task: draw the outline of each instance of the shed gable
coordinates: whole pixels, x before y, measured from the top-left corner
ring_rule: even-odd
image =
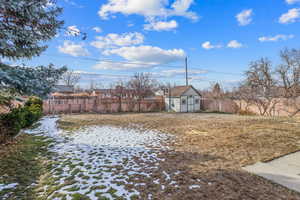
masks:
[[[182,96],[200,96],[198,92],[192,87],[189,88],[189,89],[182,94]]]

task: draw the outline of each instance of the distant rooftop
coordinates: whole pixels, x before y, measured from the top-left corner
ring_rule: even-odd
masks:
[[[73,93],[74,89],[74,88],[73,86],[59,85],[55,85],[52,90],[52,92],[67,93]]]

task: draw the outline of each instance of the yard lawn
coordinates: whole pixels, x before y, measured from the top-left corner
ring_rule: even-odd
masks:
[[[155,113],[151,114],[118,114],[96,115],[92,114],[74,115],[64,115],[60,121],[60,127],[64,129],[74,129],[88,125],[110,125],[124,127],[135,125],[139,125],[146,129],[157,130],[166,133],[175,134],[176,140],[171,144],[175,151],[165,154],[166,161],[160,164],[170,171],[183,170],[186,175],[180,177],[182,184],[189,179],[197,179],[201,180],[201,187],[197,189],[178,190],[174,189],[170,191],[159,192],[158,196],[163,195],[169,195],[171,199],[197,199],[201,198],[206,199],[300,199],[300,195],[281,186],[272,183],[262,178],[250,174],[242,170],[241,167],[261,161],[266,161],[300,150],[300,120],[296,118],[275,118],[250,116],[242,116],[222,114],[182,114]]]
[[[153,113],[149,114],[112,114],[98,115],[94,114],[64,115],[59,118],[53,117],[46,117],[32,129],[23,134],[12,144],[0,147],[0,199],[70,199],[74,200],[95,199],[168,199],[172,200],[195,199],[256,199],[300,199],[300,194],[243,171],[241,167],[261,161],[265,161],[300,150],[300,120],[287,118],[268,118],[218,114],[186,114]],[[58,119],[59,127],[55,126]]]

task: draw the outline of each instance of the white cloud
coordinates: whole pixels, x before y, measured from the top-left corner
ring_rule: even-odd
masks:
[[[83,8],[84,6],[78,4],[74,1],[70,0],[65,0],[63,1],[75,7],[79,8]]]
[[[72,26],[68,26],[67,28],[66,35],[69,36],[78,36],[79,35],[81,31],[77,28],[78,27],[74,25]]]
[[[242,48],[244,46],[236,40],[233,40],[231,41],[227,44],[228,49],[229,48],[236,48],[234,49],[238,48]]]
[[[169,70],[164,70],[160,72],[158,72],[155,74],[166,77],[171,77],[179,75],[185,75],[185,69],[171,69]],[[190,75],[200,75],[205,74],[208,72],[204,70],[189,70],[188,73]]]
[[[178,16],[183,16],[189,18],[193,20],[197,20],[198,18],[197,14],[193,12],[190,12],[188,11],[191,6],[194,2],[194,0],[176,0],[171,6],[174,10],[175,11],[171,11],[171,15]]]
[[[185,58],[185,54],[184,50],[180,49],[169,49],[167,50],[152,46],[131,46],[129,47],[123,47],[116,49],[111,49],[104,52],[105,55],[117,55],[121,57],[126,60],[124,63],[113,63],[101,62],[94,66],[94,68],[99,69],[122,69],[143,68],[147,68],[170,63],[182,60]]]
[[[108,34],[105,36],[98,36],[95,41],[91,42],[91,45],[95,47],[100,49],[109,48],[115,48],[119,47],[135,45],[142,44],[144,41],[144,35],[140,33],[134,32],[132,33],[128,33],[118,34],[112,33]]]
[[[107,79],[109,80],[114,79],[118,79],[118,80],[122,79],[126,79],[131,77],[130,75],[114,74],[105,74],[93,72],[86,71],[82,71],[78,70],[79,71],[74,71],[74,73],[77,73],[81,75],[81,84],[84,81],[88,81],[89,86],[92,80],[97,82],[100,79]]]
[[[212,49],[218,48],[222,48],[222,45],[217,44],[219,45],[212,45],[210,41],[207,41],[202,44],[202,48],[209,50]]]
[[[171,6],[168,0],[149,0],[145,1],[139,0],[108,0],[108,3],[102,5],[98,13],[102,19],[107,19],[111,16],[116,13],[121,13],[125,15],[129,15],[134,14],[141,15],[148,19],[159,18],[164,18],[172,16],[181,16],[189,18],[193,20],[197,20],[198,18],[197,14],[193,12],[189,11],[190,8],[194,1],[195,0],[176,0]]]
[[[150,64],[144,65],[142,63],[136,62],[129,63],[117,62],[108,62],[103,61],[99,62],[92,67],[93,69],[110,70],[119,70],[134,69],[147,68],[155,66]]]
[[[253,10],[251,9],[246,9],[248,10],[244,10],[240,13],[236,15],[236,18],[240,26],[245,26],[251,23],[252,21]]]
[[[299,3],[300,1],[300,0],[286,0],[286,3],[291,5],[292,4]]]
[[[279,19],[279,23],[284,24],[293,23],[297,21],[298,18],[299,20],[300,16],[300,8],[292,8],[294,9],[290,9],[287,13],[282,14],[280,18]]]
[[[107,50],[105,55],[109,55],[113,54],[118,55],[130,61],[140,61],[140,62],[163,64],[169,63],[181,60],[185,57],[185,53],[184,50],[180,49],[173,49],[165,50],[158,47],[150,46],[133,46],[129,47],[124,47],[117,49]]]
[[[88,56],[89,54],[88,50],[85,48],[83,43],[77,44],[71,41],[64,41],[63,45],[58,47],[59,52],[70,55],[75,57],[82,56]]]
[[[177,22],[174,20],[170,20],[172,21],[164,21],[150,22],[149,24],[145,24],[144,27],[145,30],[149,30],[162,31],[169,31],[177,28],[178,26]]]
[[[99,27],[94,27],[92,28],[95,32],[100,33],[102,32],[102,29]]]
[[[282,40],[286,40],[294,38],[294,35],[291,34],[289,35],[277,34],[279,35],[271,36],[264,36],[259,38],[259,41],[262,42],[276,42]]]

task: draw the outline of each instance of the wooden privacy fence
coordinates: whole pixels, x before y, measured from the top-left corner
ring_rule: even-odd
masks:
[[[240,111],[247,111],[258,115],[262,114],[258,107],[252,103],[253,104],[248,104],[244,101],[240,100],[225,99],[221,99],[203,98],[202,101],[202,109],[206,111],[213,111],[231,113],[237,113]],[[289,99],[279,98],[275,98],[277,99],[273,99],[274,103],[269,106],[265,115],[274,116],[288,116],[295,112],[295,107],[291,104],[290,106],[289,103]],[[295,103],[300,107],[300,96],[296,101]]]
[[[230,99],[219,99],[206,98],[202,98],[202,110],[214,112],[220,112],[233,113],[237,113],[238,111],[237,103]]]
[[[146,99],[140,100],[134,99],[112,98],[87,97],[82,98],[78,97],[72,97],[74,98],[66,97],[62,97],[64,98],[59,98],[44,100],[43,106],[44,114],[59,114],[82,113],[106,113],[129,112],[154,112],[163,111],[165,107],[163,99]]]

